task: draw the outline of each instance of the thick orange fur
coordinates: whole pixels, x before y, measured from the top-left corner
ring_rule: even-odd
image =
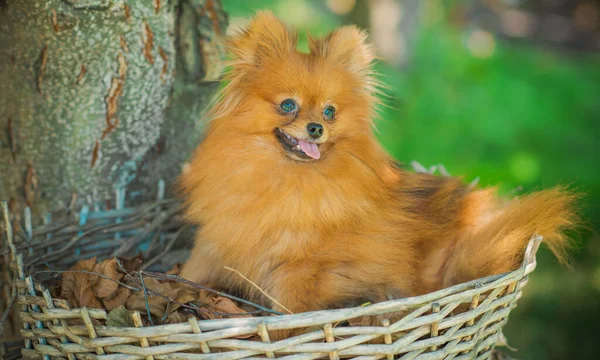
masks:
[[[421,294],[478,277],[510,271],[519,265],[528,240],[536,233],[545,237],[545,242],[562,259],[568,243],[562,232],[574,225],[574,196],[560,188],[540,192],[505,204],[496,198],[493,190],[471,190],[458,179],[413,173],[400,169],[378,143],[373,133],[376,82],[370,69],[374,51],[365,43],[366,34],[352,26],[342,27],[322,39],[311,39],[309,55],[296,51],[296,35],[270,13],[260,12],[246,29],[228,40],[234,57],[227,87],[211,113],[213,117],[206,136],[180,180],[187,195],[187,217],[200,226],[194,248],[180,275],[190,280],[223,289],[240,291],[250,299],[283,311],[235,273],[225,270],[224,265],[236,269],[254,282],[293,313]],[[313,121],[323,123],[325,141],[319,145],[322,156],[318,161],[300,162],[289,158],[274,134],[275,127],[301,139],[307,123]],[[276,110],[282,99],[294,98],[301,108],[296,117],[284,116]],[[334,104],[337,110],[335,122],[324,121],[322,115],[324,104]]]

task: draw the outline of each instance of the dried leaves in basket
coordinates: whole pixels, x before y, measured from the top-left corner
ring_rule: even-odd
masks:
[[[126,306],[127,309],[138,310],[142,313],[146,313],[146,308],[148,307],[152,316],[160,319],[165,323],[176,323],[186,321],[189,316],[194,316],[201,319],[212,319],[235,316],[249,316],[246,311],[242,309],[231,300],[224,297],[214,295],[205,290],[195,290],[179,286],[175,283],[167,281],[163,281],[153,278],[148,278],[144,280],[144,284],[147,290],[145,296],[143,291],[134,292],[127,301]],[[161,294],[158,296],[149,296],[148,293],[153,294]]]
[[[77,262],[73,268],[63,273],[60,285],[60,296],[68,301],[71,306],[104,309],[109,313],[106,325],[113,326],[131,326],[131,312],[136,310],[145,315],[143,321],[148,324],[166,324],[184,322],[191,316],[201,319],[213,319],[225,317],[241,317],[252,316],[232,300],[225,297],[216,295],[206,290],[180,286],[174,282],[149,276],[137,271],[142,265],[141,257],[118,260],[114,258],[98,262],[95,257]],[[179,266],[175,266],[168,274],[175,275],[179,272]]]
[[[74,307],[104,308],[101,301],[105,298],[111,298],[118,289],[118,282],[123,278],[123,274],[117,272],[116,259],[107,260],[100,263],[96,262],[95,256],[94,258],[78,261],[70,271],[63,274],[62,279],[60,296],[65,299]]]

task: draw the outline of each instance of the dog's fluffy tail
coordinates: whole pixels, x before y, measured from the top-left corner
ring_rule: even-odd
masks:
[[[534,235],[542,235],[543,241],[563,264],[568,262],[568,251],[571,247],[572,243],[566,233],[579,225],[576,204],[579,196],[564,187],[557,187],[552,189],[534,193],[519,199],[513,200],[501,208],[490,213],[490,202],[494,201],[489,193],[467,195],[464,209],[472,214],[485,210],[490,215],[477,218],[477,223],[472,224],[466,232],[460,235],[447,260],[443,277],[443,287],[448,286],[486,276],[512,271],[520,267],[528,241]]]

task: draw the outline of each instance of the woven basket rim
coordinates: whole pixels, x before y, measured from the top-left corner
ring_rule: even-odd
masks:
[[[543,239],[540,235],[535,235],[529,241],[521,267],[514,271],[490,276],[463,283],[422,295],[384,301],[364,306],[312,311],[294,314],[271,315],[265,316],[255,316],[247,318],[237,318],[202,320],[198,320],[199,324],[207,325],[202,329],[219,329],[242,326],[255,326],[261,323],[269,324],[269,328],[274,330],[304,326],[313,326],[315,322],[322,323],[336,322],[363,316],[377,315],[410,309],[423,304],[429,304],[441,299],[445,300],[438,304],[443,305],[461,298],[471,298],[474,294],[484,292],[523,278],[533,271],[537,264],[535,255]],[[105,318],[108,313],[105,309],[81,308],[70,308],[71,312],[83,309],[91,313],[92,318]],[[179,324],[168,324],[166,325],[158,325],[144,326],[144,328],[163,328],[167,329]],[[125,327],[111,327],[121,329],[128,329]],[[107,329],[112,326],[102,326]]]

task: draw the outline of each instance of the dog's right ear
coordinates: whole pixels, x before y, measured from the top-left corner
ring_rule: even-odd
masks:
[[[347,70],[357,75],[367,77],[371,75],[373,62],[375,58],[375,51],[372,45],[367,42],[367,33],[353,25],[348,25],[339,28],[320,39],[309,38],[309,46],[312,54],[318,56],[322,56],[343,67]]]
[[[227,46],[232,53],[234,58],[232,66],[244,66],[259,67],[268,59],[283,59],[296,50],[297,44],[297,35],[289,30],[287,26],[269,11],[258,11],[248,26],[232,36],[227,41]]]

